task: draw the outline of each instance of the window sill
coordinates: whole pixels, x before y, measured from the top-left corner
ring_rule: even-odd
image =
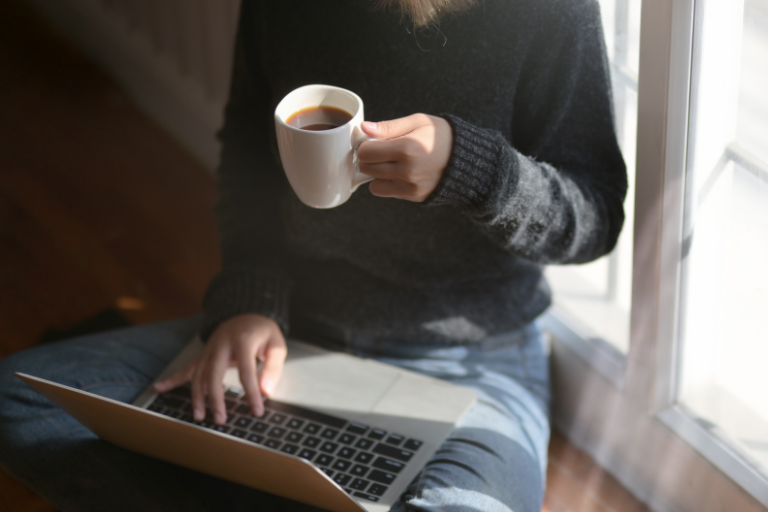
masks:
[[[575,318],[558,305],[553,305],[550,309],[541,319],[542,327],[555,338],[558,342],[563,344],[577,355],[619,390],[624,389],[625,379],[626,358],[622,353]]]

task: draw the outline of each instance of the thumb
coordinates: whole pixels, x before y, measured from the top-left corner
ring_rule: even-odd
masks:
[[[419,126],[418,120],[417,116],[410,116],[393,120],[374,122],[365,121],[361,125],[363,132],[373,138],[386,140],[400,137],[409,133]]]

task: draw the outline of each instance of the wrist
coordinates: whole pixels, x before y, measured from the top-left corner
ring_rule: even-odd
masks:
[[[423,204],[430,206],[448,205],[467,211],[476,211],[486,204],[497,187],[499,179],[498,173],[501,151],[498,134],[472,125],[453,115],[443,113],[442,118],[451,126],[451,154],[440,181],[435,189]]]

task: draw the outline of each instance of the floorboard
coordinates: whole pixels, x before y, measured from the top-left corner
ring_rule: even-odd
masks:
[[[68,329],[101,312],[115,310],[134,325],[197,313],[206,284],[220,267],[212,209],[215,199],[213,178],[165,132],[139,111],[114,83],[47,26],[20,0],[0,0],[0,151],[0,358],[35,345],[44,333]],[[551,441],[545,512],[644,512],[648,510],[602,468],[555,432]],[[0,512],[47,512],[55,510],[35,493],[0,470]]]

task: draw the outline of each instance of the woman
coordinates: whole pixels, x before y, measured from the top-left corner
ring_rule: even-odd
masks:
[[[155,386],[162,392],[191,379],[197,419],[202,419],[206,395],[217,423],[225,421],[221,381],[226,366],[237,365],[254,415],[262,413],[262,400],[277,384],[286,352],[285,335],[388,362],[476,389],[479,399],[393,510],[540,511],[546,464],[549,386],[545,348],[536,319],[549,305],[551,296],[542,274],[543,264],[587,262],[611,251],[622,225],[626,175],[613,128],[609,75],[596,0],[388,1],[383,10],[366,1],[244,0],[241,10],[232,86],[223,129],[218,208],[224,267],[206,293],[203,317],[75,340],[19,354],[1,362],[0,441],[3,467],[63,510],[238,510],[304,510],[308,507],[119,450],[102,442],[12,377],[12,371],[23,371],[125,401],[133,400],[196,331],[208,342],[202,355],[182,372]],[[376,178],[338,209],[314,210],[301,204],[290,189],[276,157],[271,114],[278,101],[295,87],[320,82],[352,90],[364,99],[368,118],[387,121],[363,125],[365,132],[381,141],[360,145],[361,171]],[[257,382],[256,359],[264,360],[264,370]]]

